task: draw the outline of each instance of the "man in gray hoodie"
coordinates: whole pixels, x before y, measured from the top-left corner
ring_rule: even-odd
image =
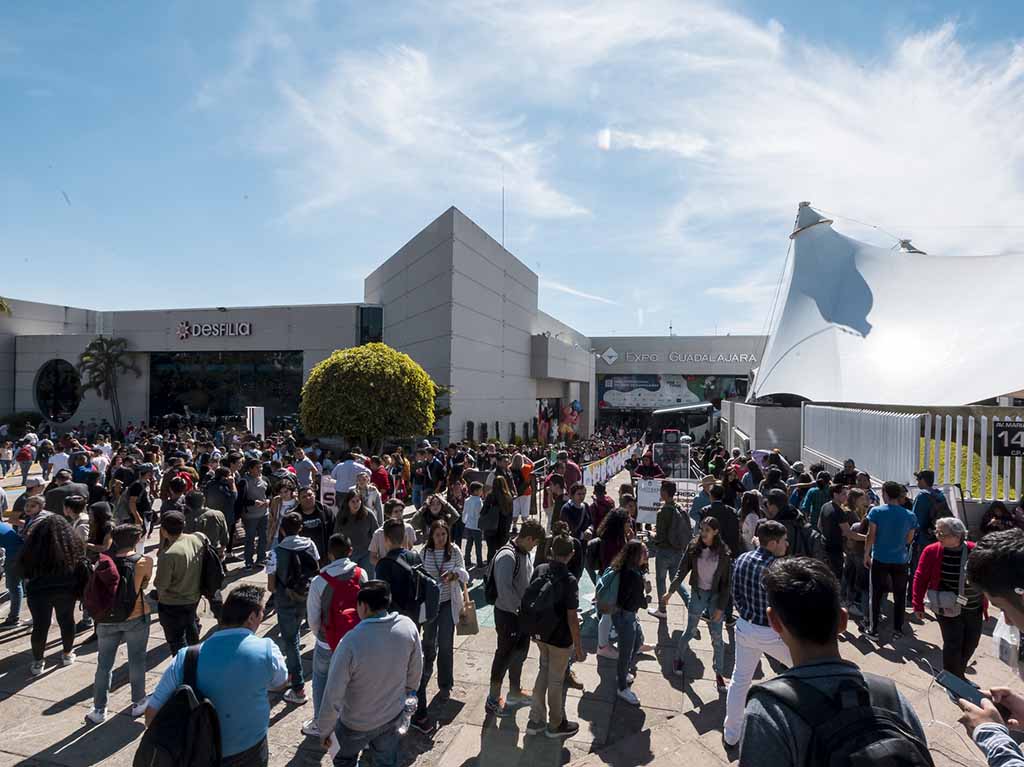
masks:
[[[329,563],[321,570],[319,575],[311,582],[306,607],[307,618],[311,632],[316,638],[312,666],[313,718],[303,723],[302,732],[305,736],[320,738],[318,719],[333,652],[338,643],[336,638],[342,631],[330,631],[330,611],[341,605],[344,610],[354,609],[359,588],[368,581],[367,574],[350,559],[352,548],[349,540],[344,534],[334,534],[329,538],[328,551]],[[335,594],[342,601],[336,606]]]
[[[400,739],[396,728],[408,696],[415,696],[422,674],[423,659],[418,628],[409,618],[388,611],[391,591],[385,581],[368,581],[360,590],[356,601],[360,623],[343,637],[333,655],[318,721],[324,748],[330,747],[330,733],[336,734],[339,749],[334,759],[335,767],[356,767],[361,752],[367,749],[374,755],[374,765],[392,765],[396,763]]]
[[[282,696],[286,702],[300,705],[306,703],[300,645],[300,626],[305,613],[306,601],[311,581],[318,573],[319,553],[313,541],[298,534],[302,529],[302,519],[298,513],[290,512],[284,515],[281,526],[286,538],[272,548],[267,562],[268,590],[274,595],[281,641],[283,645],[292,687]]]
[[[500,694],[506,671],[509,676],[510,688],[508,698],[509,704],[523,704],[532,702],[532,692],[521,685],[522,668],[529,651],[530,636],[520,630],[518,614],[523,596],[531,581],[533,569],[529,554],[545,536],[544,527],[533,519],[523,523],[515,540],[502,548],[494,555],[488,577],[493,578],[497,593],[494,612],[497,645],[491,669],[489,694],[485,704],[486,712],[504,717],[514,713],[514,705],[507,706]]]

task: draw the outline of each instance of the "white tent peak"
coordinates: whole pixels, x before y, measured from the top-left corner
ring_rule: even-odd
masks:
[[[750,398],[791,393],[814,401],[901,405],[964,405],[1024,388],[1024,355],[1014,353],[1013,344],[1024,332],[1024,315],[1016,310],[1020,286],[1024,284],[1024,260],[1016,256],[929,256],[907,243],[899,252],[858,241],[833,230],[832,221],[807,203],[800,203],[792,236],[793,248],[766,349],[750,391]]]

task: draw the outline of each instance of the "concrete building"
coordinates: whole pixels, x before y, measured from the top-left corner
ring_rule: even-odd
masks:
[[[262,405],[272,426],[295,424],[301,387],[311,368],[337,349],[380,340],[416,359],[438,383],[451,387],[450,415],[436,426],[441,440],[526,437],[559,440],[568,434],[588,436],[598,424],[633,424],[665,402],[711,400],[744,395],[750,368],[756,366],[765,342],[761,337],[590,338],[538,309],[538,276],[456,208],[450,208],[366,277],[361,303],[286,307],[239,307],[105,312],[11,300],[11,315],[0,315],[0,417],[9,412],[38,411],[59,426],[109,418],[109,405],[90,392],[82,396],[74,366],[88,343],[99,335],[126,338],[140,375],[127,375],[120,389],[124,421],[140,422],[171,415],[242,419],[246,405]]]

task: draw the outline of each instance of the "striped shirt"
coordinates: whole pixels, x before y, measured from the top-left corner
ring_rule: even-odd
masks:
[[[766,570],[776,558],[771,552],[764,548],[759,548],[753,551],[746,552],[737,557],[733,565],[732,584],[732,596],[738,612],[743,619],[760,626],[769,626],[766,614],[768,604],[767,594],[763,582],[763,577]]]
[[[948,591],[958,594],[960,581],[963,548],[952,549],[942,548],[939,590]],[[981,596],[977,589],[968,582],[965,582],[964,594],[967,599],[966,610],[979,610],[981,606]]]
[[[436,579],[440,587],[440,599],[442,603],[450,600],[452,583],[441,580],[441,576],[451,571],[463,568],[463,555],[458,546],[451,545],[451,557],[446,562],[444,558],[445,554],[444,549],[432,549],[424,545],[419,552],[425,571]]]

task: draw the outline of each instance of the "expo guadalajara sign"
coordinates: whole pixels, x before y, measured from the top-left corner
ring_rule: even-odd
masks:
[[[667,361],[673,363],[735,363],[739,362],[752,364],[757,362],[757,355],[745,353],[689,353],[672,351],[667,354],[655,352],[642,353],[627,351],[625,355],[625,362],[656,362]],[[607,364],[611,365],[620,357],[613,348],[609,347],[601,356]]]
[[[252,322],[194,323],[187,321],[180,321],[177,328],[177,338],[183,341],[191,338],[210,337],[246,337],[252,334]]]

